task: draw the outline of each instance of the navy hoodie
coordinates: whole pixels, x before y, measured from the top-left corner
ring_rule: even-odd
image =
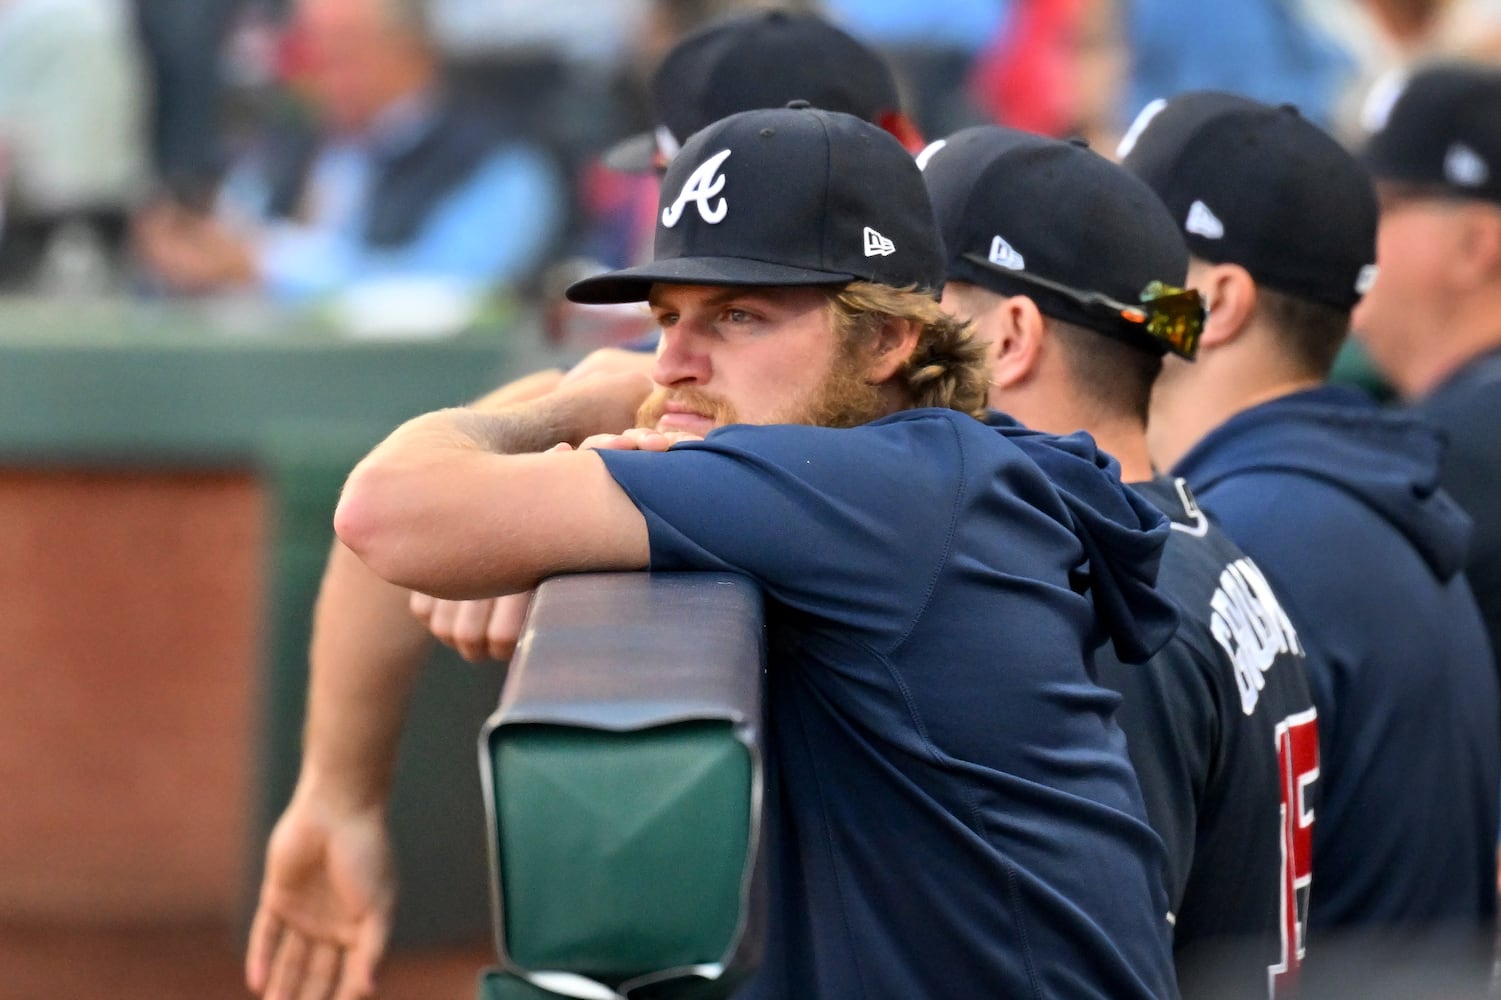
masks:
[[[1333,942],[1339,931],[1414,939],[1435,930],[1485,929],[1494,920],[1498,784],[1501,780],[1501,707],[1484,627],[1463,573],[1471,529],[1470,520],[1437,484],[1443,443],[1434,429],[1409,415],[1382,410],[1355,389],[1327,386],[1285,396],[1243,411],[1202,439],[1172,471],[1187,480],[1210,515],[1262,567],[1303,639],[1319,723],[1323,802],[1315,824],[1307,974],[1319,959],[1320,933]]]
[[[731,570],[752,577],[766,592],[769,922],[765,960],[743,997],[913,1000],[934,997],[1160,999],[1175,996],[1160,840],[1151,829],[1115,714],[1120,696],[1094,683],[1092,651],[1108,637],[1124,657],[1141,660],[1172,637],[1177,615],[1152,587],[1168,528],[1159,511],[1119,482],[1118,467],[1084,435],[1058,438],[1029,431],[1004,418],[994,428],[949,410],[919,409],[848,429],[729,426],[663,454],[600,451],[601,459],[647,520],[653,570]]]

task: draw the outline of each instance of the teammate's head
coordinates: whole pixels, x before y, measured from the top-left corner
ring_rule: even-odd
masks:
[[[1185,282],[1189,252],[1174,222],[1152,190],[1133,175],[1084,146],[996,126],[966,129],[931,145],[920,158],[946,252],[945,305],[974,320],[995,361],[991,402],[1000,408],[1016,410],[1020,393],[1057,391],[1036,376],[1056,369],[1107,412],[1145,422],[1149,391],[1167,350],[1191,358],[1204,315],[1196,293],[1177,291]],[[1047,367],[1055,354],[1062,369]]]
[[[721,17],[682,38],[666,55],[650,81],[653,110],[658,123],[654,131],[626,139],[606,152],[604,161],[614,169],[640,172],[664,168],[693,133],[717,120],[742,111],[781,107],[800,99],[816,107],[851,114],[880,125],[912,149],[920,142],[916,129],[901,110],[894,77],[880,56],[845,32],[815,14],[782,10],[764,10]]]
[[[1195,260],[1190,279],[1205,293],[1213,317],[1205,348],[1214,346],[1214,322],[1239,318],[1235,309],[1216,310],[1226,290],[1206,283],[1249,277],[1254,283],[1244,304],[1278,340],[1278,349],[1302,371],[1321,377],[1327,373],[1349,327],[1349,313],[1374,276],[1377,205],[1369,179],[1357,160],[1334,139],[1288,106],[1274,107],[1232,94],[1198,91],[1148,105],[1121,144],[1122,163],[1156,190],[1183,231]]]
[[[1447,63],[1428,67],[1412,75],[1398,91],[1375,95],[1374,130],[1362,155],[1374,178],[1381,205],[1377,278],[1354,316],[1355,328],[1377,365],[1404,394],[1419,396],[1460,363],[1501,341],[1501,327],[1494,320],[1501,297],[1501,68]]]
[[[973,413],[984,406],[983,358],[964,325],[947,316],[935,300],[944,278],[941,246],[921,174],[911,156],[887,131],[851,115],[800,106],[738,113],[697,132],[670,165],[664,178],[653,262],[584,279],[567,288],[568,299],[586,304],[649,301],[664,331],[656,372],[667,402],[728,422],[734,415],[746,423],[797,420],[850,424],[911,405],[943,405]],[[852,399],[822,399],[827,386]],[[711,407],[716,398],[732,410]]]

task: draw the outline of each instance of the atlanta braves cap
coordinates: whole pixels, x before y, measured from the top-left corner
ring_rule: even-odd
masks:
[[[1501,68],[1458,63],[1430,65],[1412,74],[1398,92],[1363,151],[1363,161],[1377,181],[1397,182],[1432,188],[1452,195],[1501,202]]]
[[[972,283],[1004,295],[1027,295],[1043,314],[1125,340],[1157,354],[1169,346],[1147,334],[1142,326],[1107,310],[1089,309],[1077,299],[1039,285],[1037,279],[1134,305],[1153,282],[1180,287],[1187,277],[1188,249],[1176,223],[1152,190],[1140,179],[1085,146],[999,126],[969,127],[929,146],[919,158],[943,242],[948,279]]]
[[[594,304],[645,301],[653,283],[735,286],[836,285],[858,280],[937,293],[945,278],[939,239],[921,173],[911,155],[888,132],[855,116],[808,107],[806,102],[794,102],[791,108],[741,112],[697,132],[672,162],[663,181],[653,262],[584,279],[571,285],[564,293],[571,301]]]
[[[644,172],[670,160],[689,136],[714,121],[740,111],[782,107],[792,100],[805,100],[816,107],[852,114],[883,126],[900,108],[897,88],[888,66],[874,51],[817,15],[772,9],[720,18],[682,38],[659,64],[651,83],[652,104],[659,123],[655,131],[630,137],[605,151],[604,164],[618,170]]]
[[[1369,176],[1350,152],[1290,106],[1275,107],[1225,92],[1195,91],[1148,105],[1124,137],[1119,150],[1123,164],[1156,191],[1184,232],[1192,254],[1209,262],[1239,264],[1259,283],[1289,295],[1343,309],[1352,308],[1373,279],[1378,208]]]

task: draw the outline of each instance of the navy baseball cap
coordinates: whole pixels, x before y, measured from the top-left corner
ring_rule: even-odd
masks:
[[[1365,146],[1361,158],[1376,180],[1404,183],[1462,197],[1501,202],[1501,69],[1475,64],[1429,65],[1408,77]]]
[[[874,51],[817,15],[772,9],[720,18],[682,38],[664,58],[651,80],[652,104],[659,123],[655,131],[627,138],[604,153],[604,164],[621,171],[645,172],[672,159],[689,136],[715,121],[741,111],[783,107],[793,100],[805,100],[815,107],[852,114],[885,127],[901,111],[897,87],[888,66]]]
[[[564,292],[571,301],[595,304],[645,301],[653,283],[735,286],[841,285],[857,279],[897,287],[913,286],[935,295],[945,280],[940,242],[921,173],[908,151],[888,132],[855,116],[808,107],[803,101],[789,108],[741,112],[697,132],[672,162],[662,183],[653,262],[582,279]]]
[[[1127,133],[1119,149],[1123,164],[1147,183],[1160,196],[1184,232],[1191,253],[1209,262],[1239,264],[1259,283],[1292,296],[1343,309],[1353,308],[1373,278],[1378,208],[1371,180],[1359,161],[1336,140],[1288,105],[1276,107],[1228,93],[1198,90],[1148,105]]]
[[[948,279],[972,283],[1006,296],[1028,295],[1044,315],[1121,339],[1156,354],[1169,350],[1192,357],[1203,318],[1196,294],[1189,295],[1198,316],[1184,315],[1193,328],[1184,340],[1165,340],[1148,332],[1145,312],[1128,319],[1118,309],[1100,308],[1102,299],[1136,307],[1162,286],[1182,286],[1186,278],[1189,251],[1177,224],[1154,192],[1143,181],[1084,145],[999,126],[967,128],[933,144],[919,157],[944,246]]]

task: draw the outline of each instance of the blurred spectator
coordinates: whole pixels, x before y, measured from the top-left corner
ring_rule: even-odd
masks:
[[[0,237],[0,288],[78,293],[106,291],[117,277],[127,213],[142,191],[147,175],[146,76],[126,0],[0,0],[0,180],[3,184],[4,227]]]
[[[633,34],[643,17],[648,0],[504,0],[430,0],[431,30],[444,58],[446,74],[457,97],[483,109],[502,103],[512,127],[553,155],[568,178],[576,178],[600,147],[618,136],[628,98],[620,89],[621,68],[629,62]],[[568,240],[575,238],[579,214],[570,211]]]
[[[1121,11],[1131,66],[1118,122],[1130,122],[1151,101],[1190,90],[1210,89],[1230,92],[1272,104],[1294,104],[1304,117],[1328,128],[1337,99],[1354,69],[1353,60],[1310,14],[1305,0],[1221,0],[1213,5],[1191,0],[1133,0]]]
[[[1347,144],[1358,144],[1370,130],[1371,123],[1362,121],[1362,111],[1379,82],[1421,62],[1447,57],[1477,58],[1501,63],[1501,0],[1346,0],[1312,6],[1353,57],[1355,70],[1335,109],[1333,128]]]
[[[1317,0],[1222,0],[1214,5],[1185,0],[1035,0],[1014,6],[1012,16],[980,61],[975,82],[977,98],[997,121],[1050,134],[1078,134],[1102,151],[1114,149],[1125,128],[1149,102],[1191,90],[1210,89],[1235,93],[1269,103],[1298,105],[1304,116],[1326,126],[1354,69],[1352,58],[1313,9],[1322,6]]]
[[[979,56],[972,72],[971,88],[976,102],[996,123],[1057,138],[1082,130],[1088,116],[1081,101],[1084,94],[1095,92],[1082,86],[1081,73],[1091,63],[1088,52],[1096,44],[1085,0],[1036,0],[1016,4],[1004,27]],[[1112,72],[1112,84],[1120,75]]]
[[[447,55],[459,58],[528,51],[549,53],[581,66],[594,62],[611,62],[619,58],[637,21],[643,16],[646,0],[529,0],[429,0],[433,35]]]
[[[230,171],[211,215],[165,199],[141,214],[136,229],[142,261],[167,288],[189,293],[254,288],[281,302],[305,301],[337,294],[388,304],[414,301],[415,292],[428,291],[465,311],[496,286],[513,286],[531,276],[553,248],[565,211],[563,182],[553,161],[537,147],[520,139],[498,105],[485,115],[471,102],[457,101],[439,82],[439,58],[416,0],[299,0],[294,11],[289,60],[293,82],[301,85],[317,116],[313,127],[274,142]]]

